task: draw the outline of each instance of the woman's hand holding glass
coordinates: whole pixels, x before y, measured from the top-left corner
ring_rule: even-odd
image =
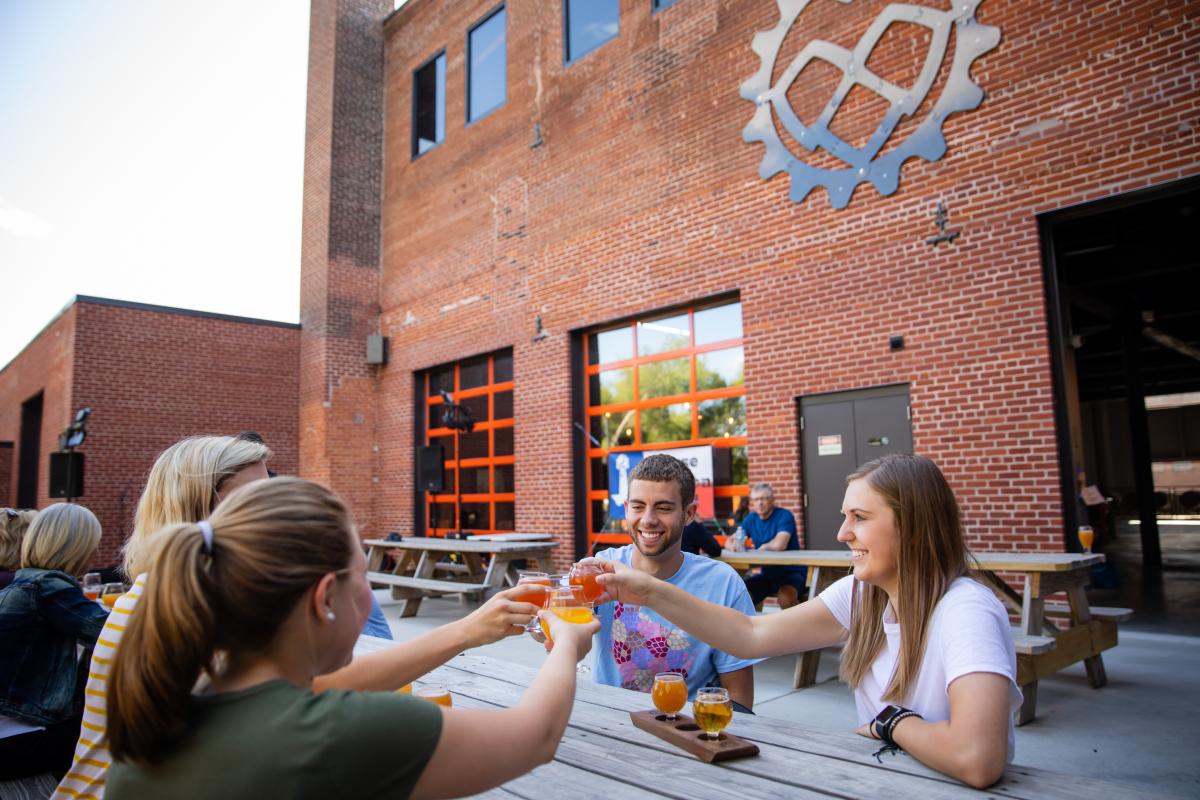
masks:
[[[519,585],[499,592],[482,605],[460,621],[468,647],[476,647],[492,643],[507,637],[522,634],[528,624],[535,623],[538,610],[542,607],[541,594],[536,601],[530,599],[529,585]]]
[[[568,647],[578,663],[591,649],[593,636],[600,628],[590,608],[585,605],[581,592],[570,586],[554,588],[549,598],[547,608],[539,613],[539,622],[546,639],[547,650]],[[576,670],[583,673],[591,670],[584,665],[578,665]]]

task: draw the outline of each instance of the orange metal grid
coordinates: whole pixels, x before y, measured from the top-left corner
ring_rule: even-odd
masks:
[[[697,391],[696,358],[700,354],[744,346],[741,337],[695,345],[695,313],[711,306],[687,309],[689,346],[643,356],[638,355],[638,323],[658,316],[631,321],[628,325],[631,329],[633,357],[613,362],[589,364],[589,349],[592,345],[592,336],[606,331],[619,330],[621,326],[591,332],[585,338],[582,356],[584,364],[584,381],[603,372],[627,368],[632,370],[632,400],[606,404],[592,404],[588,387],[584,386],[585,424],[590,433],[592,418],[605,413],[633,411],[633,443],[626,445],[588,447],[585,478],[590,488],[592,461],[612,453],[643,450],[649,447],[660,449],[707,445],[717,448],[747,446],[748,436],[700,437],[699,432],[699,404],[706,400],[745,396],[745,385]],[[676,441],[643,443],[640,412],[644,409],[679,404],[690,403],[691,438]],[[640,399],[640,365],[684,357],[689,359],[689,391],[671,395]],[[589,488],[586,493],[586,518],[589,552],[596,543],[625,544],[630,540],[625,533],[594,532],[593,502],[606,499],[608,491]],[[749,495],[749,484],[714,486],[714,498],[737,498]]]
[[[444,460],[444,469],[453,479],[455,488],[461,487],[461,471],[481,467],[488,468],[488,488],[495,489],[496,466],[515,465],[514,455],[496,456],[494,431],[500,429],[514,429],[514,418],[495,419],[495,395],[514,390],[514,380],[496,382],[495,377],[495,358],[503,352],[488,354],[488,375],[486,384],[468,389],[461,389],[461,361],[454,364],[454,390],[449,393],[455,403],[481,396],[487,396],[488,416],[486,420],[476,420],[474,432],[487,432],[488,456],[456,460],[460,454],[461,436],[455,441],[455,457]],[[504,492],[465,493],[457,496],[460,508],[469,504],[487,504],[490,523],[487,527],[435,527],[433,513],[435,504],[456,504],[456,493],[426,494],[426,536],[444,536],[447,532],[458,529],[478,533],[508,532],[512,528],[496,528],[496,503],[509,503],[513,505],[513,517],[515,522],[515,486],[514,491]],[[425,400],[424,412],[425,443],[430,444],[434,438],[447,436],[454,437],[455,431],[445,427],[430,427],[428,423],[431,408],[444,404],[440,395],[432,394],[431,381],[434,374],[446,368],[443,366],[425,371],[422,377]]]

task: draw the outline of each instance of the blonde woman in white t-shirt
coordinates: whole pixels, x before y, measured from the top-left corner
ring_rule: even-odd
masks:
[[[926,457],[896,454],[869,462],[848,477],[838,539],[851,549],[853,574],[835,583],[816,598],[777,614],[750,616],[700,600],[671,585],[609,561],[598,562],[612,574],[599,576],[611,599],[649,607],[713,647],[741,658],[762,658],[827,647],[845,640],[840,675],[854,690],[861,735],[879,738],[938,770],[979,789],[998,781],[1013,754],[1013,713],[1020,704],[1014,647],[1006,611],[990,590],[970,578],[957,501],[939,468]],[[653,534],[657,515],[641,516],[642,533]]]

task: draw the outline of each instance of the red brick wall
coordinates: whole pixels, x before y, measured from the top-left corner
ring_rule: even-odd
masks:
[[[105,531],[96,564],[107,565],[119,561],[119,550],[132,525],[132,517],[150,467],[160,451],[186,435],[233,434],[249,429],[260,433],[274,453],[269,466],[284,475],[298,471],[297,418],[299,331],[294,327],[83,302],[74,305],[78,319],[74,364],[73,410],[87,405],[92,408],[86,443],[81,449],[87,455],[85,496],[80,500],[99,516]]]
[[[15,468],[14,453],[14,443],[10,441],[0,441],[0,505],[10,508],[15,501],[15,493],[12,486],[13,472]]]
[[[301,309],[300,474],[333,487],[350,503],[365,535],[371,535],[377,475],[375,444],[377,436],[378,368],[365,364],[366,336],[378,332],[378,287],[382,145],[382,19],[393,9],[390,0],[313,0],[310,35],[302,258]]]
[[[30,396],[44,390],[42,459],[39,468],[39,508],[53,502],[47,495],[48,453],[57,449],[57,437],[81,407],[91,407],[86,440],[80,450],[86,457],[85,493],[78,501],[97,514],[105,531],[93,566],[116,564],[150,466],[161,451],[182,437],[204,434],[234,434],[248,429],[260,432],[274,453],[270,466],[282,474],[297,473],[298,329],[288,326],[79,299],[54,321],[0,375],[0,440],[13,440],[19,452],[20,404]],[[9,495],[16,498],[16,466],[20,455],[14,453]]]
[[[43,391],[43,412],[38,477],[38,507],[43,507],[51,502],[48,496],[48,454],[58,449],[57,437],[70,421],[74,413],[71,396],[74,345],[76,336],[77,306],[72,305],[59,314],[0,373],[0,441],[12,441],[11,470],[3,477],[9,505],[18,503],[18,488],[21,441],[20,435],[22,403]]]
[[[379,378],[379,489],[374,526],[406,530],[413,520],[413,371],[507,345],[515,348],[517,528],[568,534],[573,529],[569,341],[570,331],[732,290],[740,293],[744,312],[750,479],[774,483],[782,505],[797,508],[800,490],[795,402],[803,394],[900,382],[910,384],[915,448],[941,463],[962,502],[974,546],[1058,549],[1062,522],[1036,214],[1200,172],[1200,36],[1195,5],[1172,0],[1054,3],[985,1],[977,16],[1003,32],[1000,46],[977,61],[971,74],[988,94],[979,110],[951,116],[944,125],[949,151],[940,162],[908,161],[896,194],[885,198],[864,184],[845,210],[833,210],[821,189],[799,204],[789,202],[787,177],[757,178],[763,147],[741,141],[754,106],[738,97],[739,85],[759,67],[751,39],[777,22],[776,4],[767,0],[683,0],[654,15],[649,0],[622,0],[619,36],[570,66],[563,66],[561,3],[509,1],[507,105],[464,127],[465,30],[494,6],[494,0],[411,0],[386,25],[383,259],[378,296],[393,358]],[[409,158],[412,70],[443,46],[447,51],[447,141],[415,161]],[[782,64],[811,37],[851,46],[886,3],[821,4],[787,37]],[[885,39],[871,65],[904,82],[929,36],[908,29]],[[872,100],[852,97],[833,128],[857,143],[874,124]],[[960,239],[936,250],[925,245],[937,202],[945,201]],[[801,117],[810,120],[831,86],[827,74],[820,89],[790,96]],[[359,393],[346,402],[331,393],[334,414],[361,401]],[[905,351],[888,352],[890,334],[905,335]],[[538,314],[550,335],[531,343]],[[328,431],[322,446],[337,442],[341,432]],[[545,144],[531,148],[538,124]]]

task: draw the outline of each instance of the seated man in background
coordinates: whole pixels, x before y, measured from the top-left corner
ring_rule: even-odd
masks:
[[[694,596],[753,615],[753,604],[736,570],[720,561],[681,551],[684,525],[694,520],[696,512],[695,481],[691,470],[679,459],[658,453],[641,461],[629,475],[629,489],[625,507],[632,544],[599,552],[597,558],[618,561],[680,587]],[[601,627],[596,647],[594,678],[597,682],[649,693],[657,673],[682,672],[691,698],[701,686],[723,685],[739,710],[750,711],[754,699],[753,660],[739,659],[714,649],[680,629],[648,607],[608,602],[595,608]]]
[[[773,490],[768,483],[758,483],[751,488],[750,505],[752,511],[741,523],[742,530],[753,543],[755,549],[769,551],[800,550],[795,517],[789,510],[775,506]],[[759,608],[767,597],[776,595],[781,608],[786,609],[799,603],[806,593],[806,568],[802,566],[768,566],[747,575],[746,584],[755,607]]]

